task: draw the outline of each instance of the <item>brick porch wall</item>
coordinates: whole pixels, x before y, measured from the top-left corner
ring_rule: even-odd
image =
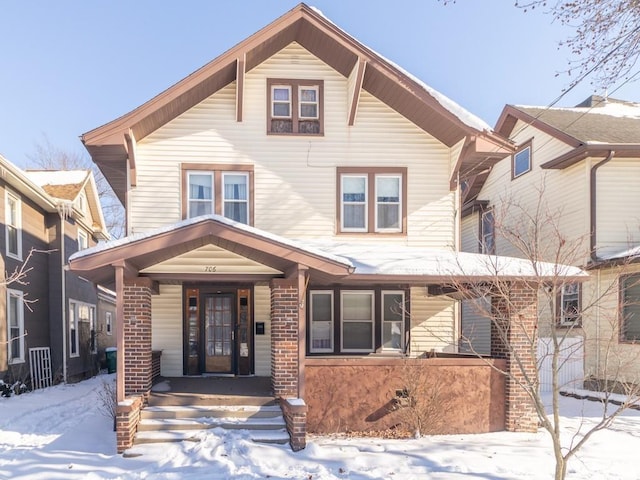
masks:
[[[124,309],[124,336],[125,340],[124,355],[124,367],[125,397],[141,395],[145,397],[149,394],[152,383],[152,357],[151,324],[151,303],[152,287],[148,279],[140,278],[125,283],[123,303]]]
[[[280,403],[290,437],[290,444],[293,451],[298,451],[306,447],[307,412],[307,407],[303,400],[297,399],[282,399]]]
[[[538,427],[538,420],[534,404],[526,388],[537,388],[537,324],[538,302],[536,287],[522,282],[512,282],[509,288],[508,299],[503,296],[492,297],[492,308],[495,317],[491,327],[491,355],[495,358],[502,358],[506,360],[505,393],[506,397],[505,430],[517,432],[535,432]]]
[[[297,284],[287,279],[272,279],[271,284],[271,375],[274,396],[281,397],[298,397],[298,353],[298,291]]]
[[[117,452],[122,453],[126,450],[132,447],[138,424],[140,420],[140,413],[144,403],[143,397],[139,396],[127,399],[117,405],[116,416],[116,430]]]

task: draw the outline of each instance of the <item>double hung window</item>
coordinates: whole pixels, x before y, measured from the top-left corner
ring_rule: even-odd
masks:
[[[25,338],[24,315],[24,303],[23,292],[17,290],[7,289],[7,322],[8,344],[8,363],[11,364],[21,363],[25,361]]]
[[[5,195],[5,226],[6,234],[5,238],[6,242],[6,251],[8,256],[20,260],[22,259],[22,236],[21,213],[21,198],[6,190]]]
[[[319,80],[299,80],[269,79],[267,83],[268,87],[268,117],[267,133],[276,134],[323,135],[323,82]]]
[[[621,304],[620,309],[622,316],[620,323],[620,337],[622,342],[636,342],[640,341],[640,273],[623,277],[620,281],[620,298]]]

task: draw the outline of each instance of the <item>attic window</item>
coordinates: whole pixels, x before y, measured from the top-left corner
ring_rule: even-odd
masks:
[[[267,79],[268,98],[267,133],[279,135],[323,135],[323,81],[318,80]]]
[[[86,215],[87,201],[86,197],[84,193],[81,193],[78,198],[78,210],[84,215]]]
[[[529,141],[519,146],[517,151],[514,154],[512,158],[512,179],[518,178],[520,176],[530,171],[532,167],[532,142],[530,139]]]

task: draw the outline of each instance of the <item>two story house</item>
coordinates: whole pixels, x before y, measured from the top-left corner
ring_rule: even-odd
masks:
[[[466,184],[462,224],[462,246],[465,251],[524,256],[523,249],[508,241],[503,233],[513,229],[525,211],[539,219],[536,230],[540,233],[546,228],[548,233],[529,243],[529,253],[535,252],[539,259],[573,264],[589,270],[590,280],[581,284],[566,283],[558,293],[553,311],[547,310],[549,322],[541,326],[541,336],[548,335],[550,327],[554,326],[559,337],[570,341],[577,346],[571,354],[579,357],[586,380],[640,383],[640,350],[637,343],[640,338],[640,270],[637,263],[640,258],[640,217],[637,206],[640,202],[640,104],[592,95],[574,108],[506,105],[497,123],[496,131],[512,141],[517,148],[514,154],[471,177]],[[488,321],[475,314],[473,308],[463,309],[462,331],[466,332],[464,343],[482,351],[490,350]]]
[[[118,449],[130,446],[138,415],[151,386],[152,350],[161,350],[161,374],[166,377],[225,375],[270,377],[274,395],[282,400],[294,448],[304,447],[305,428],[317,432],[382,429],[394,426],[393,399],[408,386],[401,382],[402,368],[413,359],[447,385],[447,396],[454,405],[446,416],[444,433],[535,428],[536,420],[516,410],[524,404],[505,398],[505,380],[487,362],[472,358],[457,358],[457,303],[443,287],[454,282],[486,281],[495,272],[489,272],[483,255],[458,253],[459,176],[509,155],[513,148],[481,120],[350,36],[314,9],[302,4],[138,108],[81,136],[85,146],[127,209],[127,237],[75,254],[70,260],[71,270],[98,283],[112,284],[117,292],[118,392]],[[528,275],[526,261],[522,265],[517,276]]]
[[[34,388],[46,386],[56,381],[72,381],[81,379],[96,373],[96,341],[95,334],[96,290],[91,283],[66,270],[65,266],[70,255],[108,238],[92,173],[88,171],[24,171],[0,156],[0,187],[3,197],[1,217],[4,231],[0,238],[0,248],[4,280],[1,285],[2,312],[5,318],[0,324],[0,378],[9,383],[20,381]]]

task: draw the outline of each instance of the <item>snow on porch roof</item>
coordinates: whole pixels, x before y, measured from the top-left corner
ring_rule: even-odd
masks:
[[[570,277],[577,279],[587,278],[588,274],[577,267],[540,262],[534,263],[524,259],[431,249],[388,244],[382,245],[348,242],[336,242],[326,239],[315,239],[293,240],[228,219],[218,215],[207,215],[185,220],[156,229],[100,244],[73,254],[70,261],[118,247],[123,247],[164,233],[168,233],[181,228],[207,221],[213,221],[330,261],[342,264],[353,269],[352,275],[372,277],[400,278],[427,281],[431,280],[440,282],[455,278],[491,279],[497,276],[505,277],[539,279],[543,278]]]

